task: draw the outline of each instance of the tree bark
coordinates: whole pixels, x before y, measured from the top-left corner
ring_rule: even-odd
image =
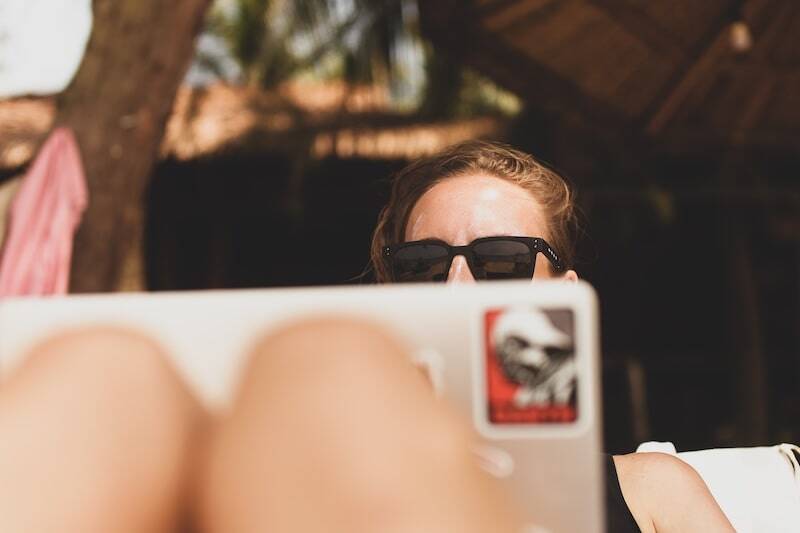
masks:
[[[172,109],[174,97],[194,53],[194,40],[201,27],[209,0],[94,0],[94,27],[83,62],[73,82],[59,98],[56,126],[68,126],[73,130],[80,146],[90,193],[90,201],[75,239],[70,288],[71,292],[98,292],[141,289],[143,285],[142,248],[143,196],[154,163],[157,159],[166,123]]]

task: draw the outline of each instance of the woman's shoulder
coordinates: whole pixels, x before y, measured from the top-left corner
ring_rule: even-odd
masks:
[[[702,531],[734,531],[711,494],[703,480],[692,466],[673,455],[657,452],[646,452],[614,456],[613,459],[616,469],[622,494],[634,518],[642,531]]]

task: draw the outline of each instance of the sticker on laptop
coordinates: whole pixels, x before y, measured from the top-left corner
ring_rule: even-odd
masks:
[[[563,309],[543,310],[531,307],[515,307],[487,311],[484,317],[485,337],[485,362],[488,424],[494,425],[541,425],[571,423],[577,421],[577,370],[574,341],[574,318],[571,310]]]

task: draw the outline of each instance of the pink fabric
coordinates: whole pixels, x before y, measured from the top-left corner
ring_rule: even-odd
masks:
[[[73,238],[83,212],[88,202],[88,192],[78,147],[71,129],[59,128],[52,133],[43,146],[22,182],[10,207],[9,230],[0,262],[0,297],[66,294],[68,287]]]

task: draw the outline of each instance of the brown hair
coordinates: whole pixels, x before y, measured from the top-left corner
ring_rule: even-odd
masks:
[[[517,184],[531,193],[542,207],[549,232],[545,237],[560,257],[565,267],[571,268],[574,255],[574,237],[575,221],[573,193],[564,178],[531,156],[500,143],[481,141],[468,141],[447,148],[437,154],[417,160],[406,167],[394,176],[389,201],[379,215],[371,246],[371,262],[378,282],[390,282],[390,276],[382,255],[383,246],[402,242],[410,213],[421,196],[439,182],[449,178],[476,172],[482,172]]]

